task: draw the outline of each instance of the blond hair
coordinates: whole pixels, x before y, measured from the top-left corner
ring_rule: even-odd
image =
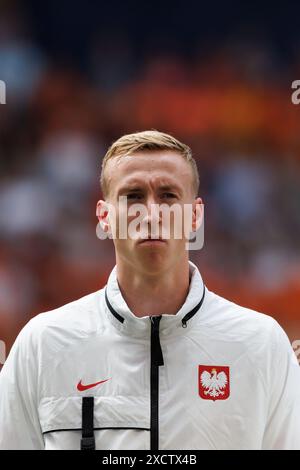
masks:
[[[193,184],[195,195],[197,195],[199,186],[199,175],[196,162],[193,157],[190,147],[168,134],[153,129],[140,132],[124,135],[114,142],[107,151],[103,159],[102,164],[100,182],[103,195],[105,198],[108,193],[107,183],[105,177],[105,167],[109,159],[130,155],[136,152],[146,150],[172,150],[181,154],[191,166],[193,175]]]

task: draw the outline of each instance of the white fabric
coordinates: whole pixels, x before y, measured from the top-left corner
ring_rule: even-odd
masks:
[[[13,346],[0,374],[0,449],[79,449],[81,436],[81,405],[83,396],[95,396],[94,428],[126,428],[122,429],[95,429],[96,449],[150,449],[150,347],[151,325],[149,317],[138,318],[130,311],[119,290],[115,266],[108,279],[107,294],[111,305],[124,319],[123,324],[112,315],[106,304],[103,289],[49,312],[40,313],[24,327]],[[204,286],[198,268],[189,261],[191,278],[190,289],[185,302],[176,315],[162,315],[159,329],[164,365],[159,367],[159,449],[300,449],[300,368],[293,350],[284,331],[272,317],[241,307],[206,289],[203,305],[183,329],[181,319],[197,305],[202,297]],[[230,393],[228,398],[223,400],[204,399],[199,395],[198,365],[230,367]],[[106,382],[82,392],[78,391],[77,383],[91,384],[107,379]]]

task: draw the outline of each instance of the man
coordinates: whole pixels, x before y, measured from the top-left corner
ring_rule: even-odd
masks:
[[[201,198],[197,197],[199,178],[196,165],[189,148],[171,136],[157,131],[146,131],[121,137],[111,146],[103,160],[101,182],[105,199],[97,202],[97,215],[103,232],[111,235],[115,246],[116,264],[104,288],[50,312],[41,313],[29,322],[20,333],[0,374],[0,449],[146,449],[300,449],[300,369],[286,334],[272,317],[239,306],[208,290],[196,266],[189,260],[186,233],[176,238],[173,233],[178,221],[170,210],[169,236],[164,235],[167,224],[161,207],[191,207],[190,232],[196,232],[203,214]],[[130,232],[129,227],[135,220],[135,203],[145,209],[140,220],[140,231]],[[126,219],[126,237],[120,237],[120,221]],[[183,216],[179,223],[183,230]]]

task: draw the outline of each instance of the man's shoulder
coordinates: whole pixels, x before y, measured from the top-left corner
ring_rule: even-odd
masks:
[[[223,334],[242,339],[252,338],[261,339],[264,337],[269,337],[273,334],[274,330],[281,329],[281,327],[274,317],[268,314],[260,312],[252,308],[240,305],[209,290],[207,291],[205,323],[206,325]]]
[[[63,343],[85,337],[99,330],[103,321],[103,317],[100,310],[100,300],[103,289],[91,293],[51,310],[42,312],[33,317],[25,326],[22,331],[22,335],[33,338],[35,342],[40,340],[47,343],[52,340]]]
[[[73,358],[73,353],[77,352],[82,348],[86,341],[94,340],[97,342],[98,338],[104,334],[107,327],[107,323],[103,314],[101,305],[103,300],[104,289],[101,289],[52,310],[41,312],[30,320],[20,331],[13,345],[5,363],[6,368],[24,367],[25,362],[31,371],[38,367],[39,373],[49,371],[48,366],[55,368],[55,364],[62,360],[64,353]]]
[[[265,364],[272,362],[272,358],[279,354],[290,357],[294,363],[295,359],[289,339],[285,331],[273,316],[258,311],[238,304],[219,295],[207,289],[205,303],[205,307],[199,317],[195,333],[193,334],[202,334],[214,345],[216,349],[226,351],[226,354],[233,354],[234,359],[243,356],[257,365],[261,362]]]

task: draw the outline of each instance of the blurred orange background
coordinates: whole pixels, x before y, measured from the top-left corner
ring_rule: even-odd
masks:
[[[194,22],[194,11],[186,12],[184,7],[151,13],[163,19],[153,23],[150,11],[142,20],[137,10],[119,11],[119,16],[128,14],[128,21],[113,22],[119,10],[84,9],[81,3],[62,2],[60,9],[55,10],[56,1],[39,7],[37,2],[1,2],[0,27],[0,79],[6,82],[6,104],[0,107],[0,339],[6,342],[8,351],[23,325],[34,315],[57,307],[104,286],[115,261],[112,240],[100,241],[96,236],[95,204],[101,196],[99,181],[101,162],[108,146],[122,134],[152,128],[173,134],[192,148],[200,173],[200,194],[205,204],[205,242],[203,250],[191,252],[190,258],[197,265],[208,288],[237,303],[271,315],[284,327],[292,342],[300,337],[300,107],[291,103],[292,81],[300,78],[299,41],[296,36],[296,27],[286,28],[285,42],[277,35],[279,11],[275,10],[272,24],[252,18],[245,20],[232,17],[231,10],[220,12],[216,23],[211,19],[211,32]],[[227,29],[214,33],[213,27],[219,24],[222,16],[231,21]],[[180,21],[182,13],[192,21],[183,27]]]

